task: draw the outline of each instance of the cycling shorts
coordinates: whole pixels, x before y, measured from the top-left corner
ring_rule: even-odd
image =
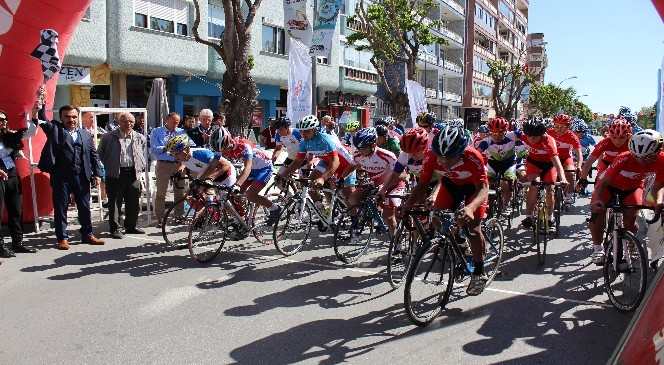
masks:
[[[574,168],[574,159],[570,156],[563,160],[561,160],[561,163],[563,167],[563,169],[570,169]]]
[[[219,184],[225,187],[229,187],[233,186],[236,182],[237,178],[236,174],[226,173],[216,178],[214,181]]]
[[[381,204],[382,207],[388,207],[393,208],[400,207],[402,202],[402,198],[397,198],[389,197],[384,199],[384,200]],[[398,184],[397,186],[387,193],[387,195],[405,195],[406,189],[405,184]]]
[[[599,160],[597,166],[597,171],[598,175],[600,174],[610,166],[611,162],[607,161],[602,159],[603,160]]]
[[[553,166],[553,162],[548,162],[538,161],[528,158],[526,161],[526,174],[531,177],[535,176],[539,176],[542,182],[546,183],[553,184],[557,181],[558,176],[557,171]]]
[[[340,162],[339,166],[333,175],[337,180],[342,179],[342,174],[350,165],[345,159],[339,158]],[[353,172],[343,179],[344,181],[344,185],[349,186],[354,186],[356,183],[356,174],[354,170]],[[321,159],[317,163],[314,170],[323,173],[327,170],[327,165],[325,161]]]
[[[434,207],[436,209],[449,209],[456,210],[460,208],[462,201],[465,204],[469,204],[472,200],[472,198],[476,191],[475,185],[457,185],[452,183],[449,179],[444,178],[440,180],[442,185],[439,190],[435,200]],[[475,218],[485,219],[488,206],[488,201],[485,201],[481,206],[474,211]]]
[[[626,205],[639,205],[643,204],[643,189],[639,188],[632,190],[624,191],[610,186],[604,190],[602,194],[598,194],[598,190],[594,190],[591,198],[591,205],[596,202],[600,201],[606,206],[614,199],[615,195],[619,193],[624,196],[622,203]]]
[[[489,160],[487,167],[487,173],[490,178],[494,178],[500,175],[507,180],[516,180],[516,164],[514,160],[501,161],[493,160]]]
[[[272,176],[273,171],[271,166],[268,167],[260,169],[252,169],[247,179],[247,181],[249,181],[261,183],[264,185],[268,183]]]

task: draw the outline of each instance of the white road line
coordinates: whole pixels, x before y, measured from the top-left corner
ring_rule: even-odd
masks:
[[[255,254],[249,252],[237,251],[228,251],[230,252],[252,257],[268,260],[273,260],[299,264],[307,266],[338,270],[341,269],[364,274],[375,275],[381,275],[380,272],[349,267],[332,265],[306,261],[302,261],[291,259],[287,257],[270,256]],[[555,304],[560,304],[564,302],[568,302],[585,305],[605,307],[612,307],[608,304],[594,301],[587,301],[562,298],[544,295],[493,288],[490,287],[485,290],[506,294],[550,300]],[[128,237],[148,241],[163,243],[165,241],[160,240],[130,236],[125,236]]]

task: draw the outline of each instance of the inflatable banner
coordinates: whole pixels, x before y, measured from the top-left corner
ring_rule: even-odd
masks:
[[[37,92],[47,76],[53,74],[55,58],[62,60],[72,36],[91,0],[0,0],[0,86],[0,109],[4,110],[9,118],[9,128],[16,129],[25,127],[25,114],[30,111],[35,101]],[[29,178],[29,163],[27,159],[17,159],[16,163],[23,190],[23,222],[33,222],[33,216],[31,186]],[[35,178],[39,215],[48,215],[52,210],[51,190],[48,175],[37,171]],[[46,83],[46,108],[48,117],[52,117],[51,110],[53,106],[57,75],[57,71],[55,76]],[[44,133],[40,129],[32,141],[32,161],[37,162],[45,141]],[[30,156],[29,145],[25,143],[24,155]],[[54,34],[58,35],[57,42],[51,42]]]

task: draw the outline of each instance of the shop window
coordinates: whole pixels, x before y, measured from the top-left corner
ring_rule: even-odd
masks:
[[[287,55],[288,48],[286,45],[286,41],[285,30],[282,28],[272,26],[263,24],[262,29],[262,50],[265,52],[274,53],[283,55]]]

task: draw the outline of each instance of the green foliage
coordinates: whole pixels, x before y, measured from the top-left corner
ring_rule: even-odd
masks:
[[[590,108],[577,98],[575,89],[571,87],[567,88],[562,88],[552,84],[544,84],[542,85],[534,85],[531,89],[529,99],[529,107],[537,111],[538,114],[544,117],[552,117],[560,113],[564,113],[569,115],[576,116],[588,122],[593,121],[593,114]]]
[[[536,74],[529,70],[528,66],[515,63],[511,64],[499,59],[488,61],[489,71],[488,75],[493,79],[494,84],[492,92],[492,97],[497,116],[500,116],[509,119],[514,117],[517,109],[517,105],[521,100],[523,89],[540,77],[540,73]],[[543,72],[544,68],[539,72]]]
[[[657,106],[656,104],[651,107],[642,107],[638,114],[637,119],[638,124],[644,128],[649,129],[653,129],[657,126],[655,121],[656,115]]]
[[[248,57],[247,61],[249,69],[252,70],[254,68],[255,64],[255,59],[253,55],[248,55]]]

